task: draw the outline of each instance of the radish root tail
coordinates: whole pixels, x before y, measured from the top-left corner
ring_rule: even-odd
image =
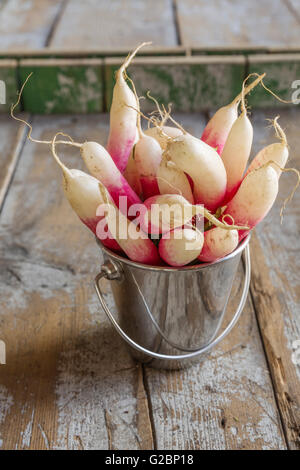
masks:
[[[264,89],[279,101],[285,104],[292,104],[293,102],[293,100],[285,100],[281,98],[265,85],[265,84],[262,79],[261,82],[261,84]]]
[[[276,136],[287,148],[288,146],[288,144],[286,135],[284,131],[280,125],[279,126],[278,120],[280,117],[279,115],[274,118],[276,119],[267,119],[267,121],[271,122],[271,124],[274,128],[275,130]]]
[[[51,146],[52,154],[57,163],[61,168],[64,174],[68,173],[67,174],[71,177],[72,177],[72,175],[70,171],[62,162],[58,156],[56,152],[56,148],[55,147],[57,143],[56,139],[58,135],[61,135],[65,137],[71,138],[71,137],[61,131],[56,133],[52,141],[51,142]]]
[[[254,76],[258,77],[253,82],[246,86],[246,87],[244,90],[244,96],[245,96],[251,92],[253,88],[257,86],[262,80],[266,75],[266,73],[260,75],[256,73],[250,73],[246,78],[243,83],[244,84],[247,82],[250,77]],[[232,102],[231,104],[235,104],[239,103],[242,99],[242,96],[243,92],[241,92]]]
[[[280,210],[281,224],[283,220],[283,214],[285,209],[287,205],[292,199],[296,191],[300,184],[300,171],[294,168],[283,168],[276,162],[272,160],[270,160],[261,167],[254,170],[252,171],[257,171],[261,168],[273,165],[279,169],[283,172],[292,172],[296,174],[297,176],[297,181],[288,197],[284,200],[283,204]]]
[[[19,105],[23,91],[27,83],[33,74],[33,72],[31,72],[27,77],[22,86],[19,93],[18,94],[18,98],[15,104],[12,105],[10,110],[10,114],[13,119],[22,123],[28,127],[29,129],[27,137],[27,139],[35,143],[39,143],[44,144],[51,145],[53,141],[46,141],[35,139],[32,136],[33,128],[31,124],[27,121],[26,120],[16,116],[15,114],[15,110],[18,105]],[[83,145],[82,144],[74,142],[74,140],[69,136],[68,136],[62,132],[60,132],[60,134],[68,137],[71,141],[56,141],[56,144],[60,144],[71,145],[76,147],[80,147]]]

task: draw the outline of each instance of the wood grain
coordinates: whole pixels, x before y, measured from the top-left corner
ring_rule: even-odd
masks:
[[[183,45],[191,47],[221,47],[229,49],[237,47],[241,49],[254,46],[263,47],[279,47],[300,46],[298,32],[300,24],[283,0],[262,0],[258,2],[242,2],[238,0],[213,0],[208,2],[204,0],[176,0],[180,35]]]
[[[88,0],[84,2],[77,0],[70,0],[54,32],[50,45],[54,48],[63,48],[82,49],[97,47],[101,50],[121,46],[130,49],[145,41],[152,41],[154,46],[168,46],[172,47],[177,45],[176,32],[173,17],[172,0],[154,0],[150,2],[146,0],[116,0],[109,2],[102,0]],[[76,35],[72,34],[76,30]]]
[[[290,193],[296,180],[294,174],[282,174],[280,181],[280,192],[274,207],[268,216],[257,229],[252,241],[252,255],[253,263],[251,291],[265,348],[285,431],[291,449],[300,449],[300,367],[292,363],[293,342],[300,339],[300,325],[299,312],[300,306],[299,287],[300,283],[299,268],[300,233],[299,229],[300,213],[299,209],[300,195],[298,190],[286,210],[281,226],[279,212],[284,200]],[[291,105],[288,110],[281,110],[279,121],[286,131],[290,150],[289,162],[287,166],[299,168],[300,159],[298,122],[300,117],[300,113],[296,106]],[[266,129],[266,117],[275,117],[275,111],[254,113],[254,125],[256,140],[254,148],[255,151],[268,144],[275,141],[274,131]]]
[[[163,57],[141,58],[137,57],[129,68],[128,73],[133,80],[140,96],[145,96],[149,90],[159,102],[165,104],[172,103],[174,112],[182,111],[187,112],[202,111],[230,101],[238,94],[244,77],[246,62],[243,56],[215,56],[199,57]],[[104,60],[106,83],[106,99],[108,110],[112,99],[113,88],[115,81],[115,73],[123,61],[119,58],[108,58]],[[154,110],[153,102],[147,99],[140,102],[143,110],[150,111]]]
[[[35,49],[45,47],[54,22],[63,4],[63,0],[30,0],[26,1],[20,0],[7,1],[0,10],[0,35],[1,39],[0,46],[0,50],[8,50],[13,51],[16,49]]]
[[[23,124],[20,125],[14,121],[7,115],[0,115],[0,163],[1,167],[0,178],[0,211],[14,172],[24,141],[25,132]],[[28,115],[23,115],[23,119],[28,119]]]
[[[290,101],[293,99],[293,94],[297,89],[292,86],[298,79],[300,71],[300,54],[285,53],[287,54],[254,54],[248,56],[248,67],[249,73],[267,73],[264,81],[267,87],[268,87],[283,100]],[[286,107],[286,103],[283,103],[276,99],[262,87],[257,87],[255,91],[249,98],[249,104],[255,108],[279,107],[280,108]]]
[[[129,449],[152,448],[152,434],[145,391],[143,385],[141,367],[133,362],[120,339],[107,322],[96,298],[92,281],[100,267],[101,255],[93,237],[72,212],[63,196],[60,172],[51,155],[48,147],[27,142],[16,172],[0,218],[1,247],[0,252],[0,337],[7,345],[7,365],[1,366],[0,393],[0,436],[2,449],[82,449]],[[107,134],[108,117],[94,116],[45,119],[40,116],[33,121],[34,135],[42,139],[51,137],[59,129],[63,129],[81,141],[88,139],[103,141]],[[59,149],[65,163],[73,167],[82,167],[78,150]]]
[[[285,443],[273,393],[272,385],[260,339],[253,306],[249,297],[241,318],[233,331],[210,355],[205,357],[202,363],[186,370],[174,372],[159,371],[145,366],[145,373],[149,398],[151,402],[152,418],[155,428],[157,449],[285,449]],[[204,126],[202,115],[186,115],[182,114],[175,117],[187,131],[199,136]],[[239,275],[234,285],[226,319],[230,319],[236,307],[241,290],[243,271],[240,266]]]
[[[160,449],[285,449],[286,445],[268,368],[261,342],[251,297],[236,328],[202,363],[184,371],[165,372],[138,365],[131,358],[123,343],[106,320],[94,292],[92,281],[99,268],[101,257],[92,236],[79,222],[64,199],[60,185],[60,173],[47,148],[27,142],[24,149],[0,217],[0,336],[7,344],[7,364],[0,369],[0,444],[3,449],[25,448],[42,449],[150,449],[154,446]],[[88,140],[105,141],[108,133],[108,116],[36,117],[33,122],[35,138],[48,139],[60,128],[79,141]],[[202,114],[179,114],[174,117],[190,132],[200,136],[206,120]],[[83,169],[78,150],[59,148],[59,153],[67,165]],[[237,305],[243,274],[241,267],[235,283],[227,320]],[[296,383],[292,370],[287,369],[290,398],[294,399]],[[296,290],[288,292],[289,309],[294,312]],[[256,243],[254,243],[254,265],[258,264]],[[258,121],[256,127],[263,137],[262,122]],[[108,304],[114,305],[106,284]],[[286,348],[281,355],[287,361],[288,353]],[[281,411],[283,421],[289,416]],[[285,432],[291,445],[285,422]],[[269,266],[268,274],[274,278]]]

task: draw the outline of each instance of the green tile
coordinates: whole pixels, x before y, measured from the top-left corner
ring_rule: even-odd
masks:
[[[278,55],[274,54],[269,55],[253,56],[249,56],[249,72],[266,73],[266,77],[264,81],[267,87],[271,89],[275,93],[285,100],[291,100],[293,92],[296,90],[291,87],[293,82],[300,79],[300,54],[282,54]],[[276,99],[269,93],[261,87],[259,85],[248,98],[248,104],[254,107],[277,107],[287,106]]]
[[[23,97],[24,110],[35,113],[43,113],[47,114],[56,113],[82,113],[99,112],[103,111],[102,61],[100,59],[74,60],[50,60],[24,60],[20,62],[20,78],[22,83],[30,73],[34,72],[24,90]]]
[[[0,89],[0,113],[9,111],[12,103],[16,101],[17,97],[17,92],[18,88],[17,81],[17,61],[9,60],[0,60]],[[5,103],[2,102],[5,101]]]
[[[173,102],[173,111],[194,112],[217,107],[226,104],[240,92],[245,72],[245,58],[241,57],[224,57],[199,57],[152,59],[138,59],[128,68],[128,75],[133,79],[139,96],[145,95],[149,89],[151,93],[161,103],[167,104]],[[106,94],[106,102],[109,109],[111,103],[115,73],[121,63],[108,58],[105,62]],[[148,100],[141,100],[141,108],[146,111],[153,110],[153,103]]]

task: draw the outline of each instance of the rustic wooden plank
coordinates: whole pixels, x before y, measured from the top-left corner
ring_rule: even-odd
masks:
[[[149,398],[151,402],[152,418],[155,428],[156,444],[158,449],[277,449],[286,448],[266,361],[260,339],[252,303],[249,297],[243,314],[238,324],[230,334],[210,355],[205,357],[202,363],[184,371],[166,372],[144,367]],[[203,116],[195,114],[187,117],[183,114],[175,117],[189,131],[200,136],[204,125]],[[231,300],[228,309],[227,322],[236,307],[241,289],[243,271],[240,265],[239,276],[235,281]]]
[[[269,46],[274,47],[287,46],[300,46],[298,30],[300,24],[282,0],[262,0],[258,2],[242,2],[238,0],[216,0],[210,1],[200,0],[196,2],[192,0],[176,0],[180,35],[183,45],[191,47],[222,47],[226,48],[235,47],[246,49],[250,46]]]
[[[59,58],[69,59],[80,58],[84,59],[89,58],[118,57],[127,57],[130,49],[121,45],[111,48],[101,49],[95,45],[85,49],[59,48],[44,48],[29,50],[16,49],[13,51],[0,51],[0,58],[14,58],[18,59],[29,58],[38,58],[42,59]],[[152,46],[139,50],[139,56],[185,56],[187,52],[187,48],[181,46],[171,47]]]
[[[130,357],[123,343],[107,322],[96,298],[93,285],[93,278],[100,268],[101,254],[92,235],[77,219],[63,196],[60,171],[52,158],[48,147],[27,142],[25,146],[10,190],[6,198],[0,218],[0,338],[5,341],[7,348],[7,365],[1,366],[0,385],[0,441],[2,449],[97,449],[152,449],[152,434],[141,370]],[[64,130],[80,141],[90,139],[105,142],[108,130],[108,116],[91,116],[51,117],[37,117],[33,120],[34,136],[43,139],[52,137],[57,130]],[[71,167],[83,168],[78,150],[59,149],[65,163]]]
[[[103,102],[104,86],[102,78],[102,65],[103,63],[101,59],[25,59],[20,61],[19,74],[23,82],[33,70],[34,73],[24,90],[23,97],[24,110],[36,113],[79,113],[98,112],[103,110]]]
[[[146,41],[153,41],[154,46],[168,46],[173,47],[177,45],[176,32],[174,24],[172,4],[172,0],[157,0],[150,2],[146,0],[134,1],[136,0],[114,0],[114,2],[108,2],[104,0],[88,0],[83,3],[79,0],[70,0],[55,30],[50,46],[56,48],[84,49],[93,47],[97,47],[102,50],[107,48],[120,47],[120,45],[129,49],[133,48],[140,43]],[[72,34],[76,30],[76,35]]]
[[[284,0],[285,3],[287,7],[290,11],[292,15],[294,15],[297,19],[300,24],[300,14],[299,12],[300,8],[300,4],[299,0]]]
[[[253,72],[262,73],[266,72],[266,77],[264,80],[267,86],[281,98],[288,101],[292,99],[292,94],[297,90],[292,86],[295,81],[299,79],[300,69],[300,54],[273,54],[265,55],[251,55],[248,57],[249,67],[249,73]],[[249,104],[256,107],[272,107],[276,106],[280,107],[287,106],[276,99],[269,93],[265,91],[262,87],[257,87],[255,91],[249,98]]]
[[[0,60],[0,80],[1,84],[0,97],[0,113],[5,113],[9,110],[11,105],[16,99],[17,91],[18,87],[17,82],[17,60]]]
[[[252,258],[253,262],[252,281],[252,296],[254,300],[256,312],[274,384],[276,394],[290,448],[300,450],[300,367],[292,363],[293,342],[300,339],[300,324],[299,311],[300,307],[299,286],[299,260],[300,240],[299,225],[300,213],[299,209],[300,195],[298,191],[287,208],[281,226],[279,213],[284,199],[289,195],[294,183],[294,178],[292,174],[282,174],[280,181],[280,191],[276,204],[266,219],[257,229],[252,241]],[[290,148],[290,158],[287,166],[299,168],[300,157],[299,144],[299,132],[298,125],[300,113],[296,106],[290,106],[288,110],[280,110],[280,122],[286,132]],[[255,151],[276,140],[274,132],[265,128],[269,123],[264,119],[274,117],[276,110],[266,112],[255,112],[253,119],[255,134]]]
[[[240,321],[228,338],[198,365],[182,371],[168,372],[160,371],[146,367],[146,377],[153,416],[157,446],[160,449],[193,449],[198,450],[219,449],[281,449],[286,447],[281,431],[280,422],[273,394],[271,382],[260,340],[252,304],[249,298]],[[235,282],[235,296],[240,294],[240,284]],[[233,313],[235,302],[229,305],[229,313]]]
[[[24,141],[25,130],[23,124],[19,125],[6,115],[0,115],[0,163],[1,167],[0,180],[0,210],[12,178]],[[25,115],[24,118],[26,119],[29,117]]]
[[[58,172],[49,156],[49,150],[27,143],[0,220],[1,248],[0,255],[3,280],[0,284],[0,335],[8,345],[8,363],[2,370],[0,396],[3,412],[0,416],[0,437],[4,448],[22,447],[27,448],[125,448],[152,447],[152,437],[145,394],[140,369],[135,368],[122,344],[100,313],[101,331],[97,329],[98,306],[91,283],[96,268],[90,269],[99,255],[91,236],[80,226],[63,199],[57,180]],[[232,335],[213,354],[207,362],[183,372],[162,372],[146,369],[147,387],[151,397],[157,444],[159,448],[284,448],[279,419],[250,301],[247,309]],[[108,119],[81,116],[76,118],[36,118],[35,132],[36,138],[49,138],[58,128],[67,131],[79,140],[89,139],[105,141]],[[197,114],[184,119],[183,114],[175,117],[189,130],[200,136],[204,124],[202,115]],[[63,150],[64,158],[67,164],[80,167],[78,156],[72,151]],[[240,289],[237,281],[235,293]]]
[[[206,56],[208,57],[178,57],[136,58],[128,69],[128,73],[134,81],[139,95],[146,96],[148,89],[160,103],[167,104],[173,102],[173,111],[199,111],[230,102],[240,91],[245,71],[245,57]],[[122,62],[122,59],[104,59],[106,83],[106,101],[109,108],[113,91],[115,72]],[[144,100],[140,103],[143,109],[148,111],[153,109],[153,101]]]
[[[48,35],[50,34],[52,26],[63,4],[63,0],[30,0],[25,2],[21,0],[15,0],[13,1],[6,1],[0,11],[0,38],[1,36],[0,50],[8,50],[12,51],[15,49],[34,49],[46,46]]]

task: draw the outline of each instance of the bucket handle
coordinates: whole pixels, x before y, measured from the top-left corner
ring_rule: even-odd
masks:
[[[104,264],[101,268],[101,272],[95,277],[95,288],[101,305],[109,320],[123,339],[132,347],[138,351],[153,358],[169,360],[177,360],[190,359],[201,355],[209,351],[221,341],[230,332],[237,322],[245,305],[249,289],[251,273],[251,266],[249,245],[247,245],[244,252],[245,264],[245,276],[243,289],[240,301],[236,311],[233,317],[227,326],[220,335],[211,342],[195,351],[189,353],[177,355],[169,355],[157,353],[147,349],[137,343],[128,336],[120,326],[114,317],[106,303],[100,285],[100,280],[105,277],[106,279],[113,280],[119,279],[119,273],[116,267],[111,263]]]

